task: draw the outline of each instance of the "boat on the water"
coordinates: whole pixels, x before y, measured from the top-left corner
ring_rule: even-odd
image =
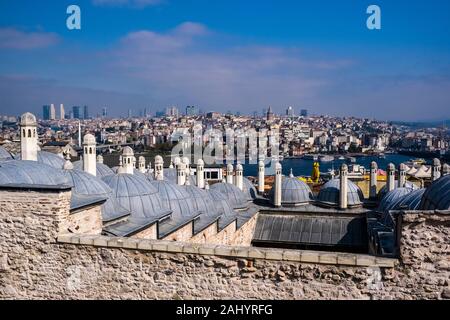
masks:
[[[307,160],[311,160],[316,161],[318,160],[318,156],[313,154],[305,154],[303,157],[303,159]]]
[[[357,161],[355,157],[347,157],[347,161],[351,163],[356,163],[356,161]]]
[[[334,157],[327,155],[321,155],[323,156],[319,156],[319,161],[322,162],[332,162],[334,159]]]

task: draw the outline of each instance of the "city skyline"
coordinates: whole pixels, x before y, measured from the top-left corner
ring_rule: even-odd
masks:
[[[82,14],[82,30],[70,32],[65,25],[67,3],[41,2],[39,13],[29,10],[30,2],[19,1],[0,4],[0,57],[5,63],[0,66],[1,114],[19,114],[27,110],[36,110],[54,101],[55,105],[62,103],[66,106],[89,105],[93,116],[107,106],[109,115],[113,117],[126,115],[131,106],[138,106],[132,112],[146,108],[154,113],[175,104],[182,112],[186,106],[193,105],[207,111],[252,113],[272,106],[274,113],[283,114],[288,106],[293,106],[296,113],[305,108],[311,113],[335,116],[351,116],[384,120],[427,121],[449,118],[450,84],[448,73],[450,63],[449,2],[436,0],[433,7],[424,1],[411,3],[404,1],[376,1],[382,11],[382,30],[371,31],[366,28],[366,9],[369,3],[363,2],[359,5],[321,1],[316,4],[286,1],[283,7],[268,1],[257,4],[234,2],[215,2],[198,1],[188,4],[173,0],[135,3],[131,1],[78,1]]]

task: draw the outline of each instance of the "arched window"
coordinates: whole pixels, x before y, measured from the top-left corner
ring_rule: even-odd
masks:
[[[23,129],[23,133],[22,136],[25,137],[26,137],[26,133],[25,129]]]
[[[30,128],[28,131],[28,137],[31,138],[32,137],[31,130]]]
[[[94,153],[92,151],[92,147],[90,147],[89,150],[89,154],[90,154]]]
[[[34,129],[33,132],[33,136],[35,139],[36,135],[36,129]]]

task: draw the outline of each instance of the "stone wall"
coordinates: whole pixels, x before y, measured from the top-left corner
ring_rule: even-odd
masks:
[[[66,232],[81,234],[101,234],[103,227],[102,219],[101,204],[71,212],[69,216],[63,221],[62,225],[62,229]]]

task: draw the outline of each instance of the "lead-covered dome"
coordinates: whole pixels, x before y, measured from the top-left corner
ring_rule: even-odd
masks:
[[[221,216],[219,220],[219,228],[222,229],[229,225],[231,223],[237,220],[238,213],[232,209],[226,197],[221,192],[214,190],[210,189],[206,190],[214,202],[215,209]]]
[[[113,175],[115,172],[111,168],[106,165],[102,163],[97,162],[96,165],[96,176],[100,178],[101,178],[105,177],[109,175]],[[82,171],[83,171],[83,162],[80,160],[73,163],[74,169],[76,169]]]
[[[387,192],[387,188],[386,184],[379,190],[378,194],[378,198],[381,199],[385,196]],[[406,181],[404,187],[407,188],[411,189],[416,190],[420,189],[417,185],[409,181]],[[394,189],[398,188],[399,183],[396,179],[394,182]]]
[[[243,191],[246,195],[248,200],[251,201],[253,201],[257,196],[257,191],[255,187],[251,181],[248,178],[244,177],[243,178]]]
[[[13,157],[5,148],[0,146],[0,161],[11,160],[13,159]]]
[[[284,206],[295,206],[309,203],[313,199],[313,195],[311,190],[309,186],[304,182],[294,177],[289,177],[283,176],[282,178],[281,189],[282,193],[281,204]],[[274,201],[275,185],[273,185],[269,193],[269,196],[272,201]]]
[[[387,193],[383,198],[379,205],[378,210],[378,211],[382,212],[386,212],[392,209],[397,203],[399,201],[405,196],[412,192],[413,190],[412,188],[408,188],[404,187],[402,188],[397,188]]]
[[[323,185],[318,195],[317,200],[321,203],[325,205],[332,206],[339,206],[340,183],[340,179],[336,178],[329,181]],[[355,184],[352,181],[348,180],[348,190],[347,192],[348,206],[355,206],[362,205],[364,198],[363,194],[360,188]]]
[[[191,197],[193,203],[195,208],[198,212],[200,214],[200,218],[194,222],[194,230],[196,233],[202,230],[218,219],[222,215],[217,210],[216,205],[211,196],[207,191],[191,185],[185,185],[183,187]]]
[[[198,214],[198,211],[195,207],[195,205],[190,195],[184,188],[173,183],[169,181],[163,180],[153,180],[155,181],[148,182],[157,190],[158,194],[161,198],[162,204],[164,207],[173,211],[172,216],[176,218],[177,217],[192,217]]]
[[[247,197],[244,192],[234,185],[233,184],[221,182],[216,184],[212,185],[210,189],[217,191],[223,194],[227,198],[228,202],[233,209],[240,209],[248,207],[248,201]]]
[[[42,151],[38,151],[37,156],[37,162],[45,164],[58,169],[62,169],[65,163],[65,161],[62,155],[55,154],[50,152]],[[16,159],[21,160],[21,156],[19,153],[16,157]]]
[[[37,122],[35,115],[29,112],[28,111],[21,116],[20,123],[21,126],[36,126]]]
[[[420,206],[420,210],[450,210],[450,175],[446,175],[438,179],[431,184],[426,190],[421,200]]]

